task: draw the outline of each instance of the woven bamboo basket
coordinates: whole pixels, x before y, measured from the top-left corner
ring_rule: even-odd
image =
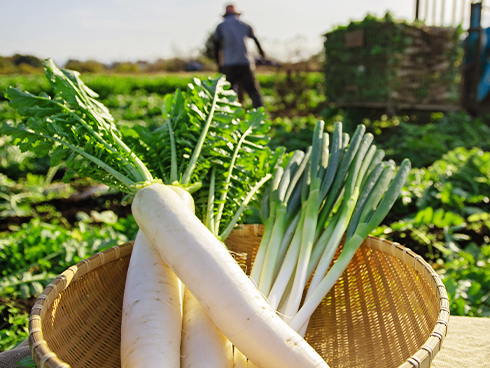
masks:
[[[311,318],[305,338],[319,353],[331,367],[396,367],[401,368],[428,367],[440,349],[447,330],[449,315],[449,303],[445,287],[436,273],[422,258],[399,244],[370,236],[362,245],[346,270]],[[95,368],[120,368],[120,326],[125,280],[133,243],[129,242],[97,254],[68,269],[53,281],[38,298],[32,310],[29,325],[29,343],[36,366],[46,368],[74,367]],[[232,232],[227,241],[227,245],[245,271],[250,270],[264,228],[258,225],[248,225]]]

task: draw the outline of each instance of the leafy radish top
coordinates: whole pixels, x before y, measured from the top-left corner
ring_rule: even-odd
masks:
[[[156,181],[184,187],[194,195],[196,206],[196,214],[218,236],[225,239],[250,201],[254,199],[261,186],[270,178],[270,173],[284,153],[283,147],[273,152],[267,147],[270,124],[263,108],[246,112],[237,101],[236,95],[223,77],[202,81],[195,78],[185,91],[179,91],[166,97],[162,112],[166,120],[163,125],[153,130],[140,126],[119,130],[109,110],[97,99],[98,95],[84,84],[78,72],[58,68],[50,58],[44,62],[46,75],[53,89],[53,97],[43,93],[37,96],[9,86],[6,93],[11,105],[26,118],[19,126],[4,123],[1,129],[2,134],[12,136],[12,143],[19,145],[22,151],[30,151],[39,156],[50,155],[52,166],[63,164],[67,169],[64,180],[68,180],[76,174],[83,177],[88,177],[131,196],[143,185]]]

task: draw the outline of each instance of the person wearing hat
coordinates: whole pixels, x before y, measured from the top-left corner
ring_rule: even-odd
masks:
[[[247,38],[253,39],[262,58],[266,57],[263,50],[251,26],[239,19],[240,13],[236,10],[234,5],[227,5],[225,10],[224,19],[217,27],[214,34],[215,54],[215,58],[219,68],[219,71],[225,74],[227,80],[238,94],[240,102],[243,102],[243,97],[239,90],[241,86],[250,97],[255,108],[263,106],[263,101],[259,85],[254,72],[254,61],[247,49],[246,42]]]

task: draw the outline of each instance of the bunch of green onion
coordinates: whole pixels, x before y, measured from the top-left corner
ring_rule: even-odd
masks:
[[[359,125],[351,137],[342,131],[342,123],[336,123],[331,139],[324,129],[324,121],[318,121],[315,127],[312,143],[306,152],[296,151],[291,154],[285,164],[277,168],[261,203],[261,218],[264,224],[264,233],[251,272],[251,277],[260,291],[288,324],[303,336],[312,314],[347,267],[360,245],[383,220],[399,196],[411,167],[410,161],[405,159],[398,168],[392,160],[384,161],[385,152],[373,145],[373,135],[365,132],[365,125]],[[331,263],[343,239],[343,248],[336,261]]]

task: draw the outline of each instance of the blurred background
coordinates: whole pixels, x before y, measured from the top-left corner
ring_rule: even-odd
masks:
[[[109,66],[115,63],[154,63],[158,60],[182,59],[188,61],[202,58],[207,39],[221,20],[227,3],[222,1],[189,1],[181,2],[165,0],[161,1],[145,0],[136,2],[124,0],[99,1],[91,0],[78,3],[57,0],[46,3],[30,0],[21,2],[7,0],[0,3],[1,23],[0,56],[7,57],[17,54],[30,55],[43,59],[49,57],[62,66],[70,60],[83,61],[93,60]],[[301,2],[261,1],[235,2],[244,20],[251,24],[269,57],[282,62],[293,62],[305,59],[321,52],[324,33],[336,26],[345,24],[351,20],[362,18],[368,13],[381,17],[388,11],[398,18],[413,20],[414,14],[414,4],[399,0],[363,1],[359,0],[336,3],[309,0]]]

